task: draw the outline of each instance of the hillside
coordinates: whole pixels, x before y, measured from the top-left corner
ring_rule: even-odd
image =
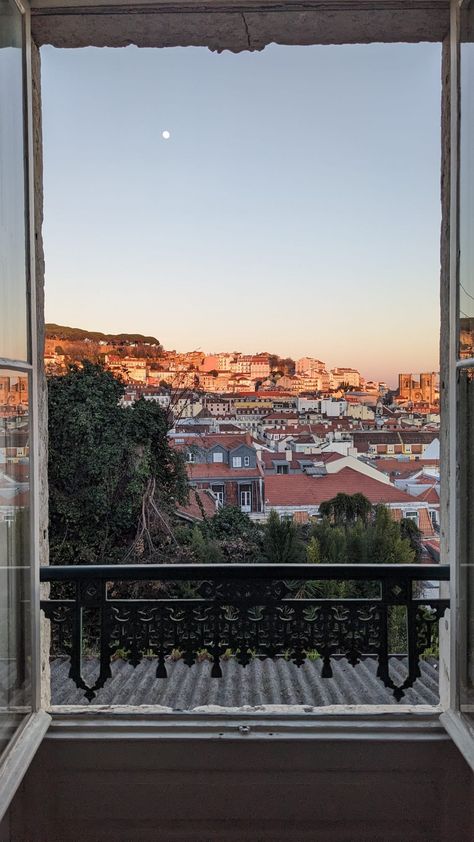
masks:
[[[134,344],[156,346],[161,346],[159,340],[152,336],[147,336],[140,334],[129,334],[125,333],[119,334],[108,334],[97,331],[90,331],[80,328],[59,325],[52,323],[45,324],[46,338],[72,342],[88,340],[94,342],[105,342],[110,345],[130,345]]]

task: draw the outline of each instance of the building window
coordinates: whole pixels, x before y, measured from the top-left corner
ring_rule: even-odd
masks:
[[[238,468],[242,467],[242,457],[233,457],[232,461],[232,465],[234,468]]]
[[[392,444],[388,444],[387,447],[387,454],[394,454],[395,450],[394,445]]]
[[[276,468],[276,473],[279,474],[288,474],[289,472],[289,466],[285,464],[283,465],[277,465]]]
[[[214,452],[213,455],[213,462],[216,463],[223,463],[223,453],[221,452]]]
[[[224,505],[225,490],[224,485],[220,484],[218,485],[211,485],[211,489],[217,500],[218,506],[221,507]]]
[[[414,522],[418,524],[418,512],[415,510],[407,510],[404,514],[405,519],[410,519],[414,521]]]
[[[188,451],[186,455],[186,461],[189,463],[195,463],[196,461],[196,455],[194,451]]]
[[[250,457],[248,456],[244,456],[243,461],[244,467],[249,467],[250,465]]]
[[[240,507],[243,512],[250,512],[251,508],[252,496],[250,487],[246,488],[242,487],[240,491]]]

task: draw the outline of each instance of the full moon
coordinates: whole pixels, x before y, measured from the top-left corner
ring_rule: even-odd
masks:
[[[166,140],[168,140],[170,137],[170,133],[168,130],[164,130],[163,132],[162,130],[162,138]]]

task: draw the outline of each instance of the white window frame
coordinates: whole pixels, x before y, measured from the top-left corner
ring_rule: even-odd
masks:
[[[356,724],[350,733],[356,739],[360,739],[362,733],[367,734],[368,738],[373,738],[373,733],[374,723],[380,730],[385,725],[393,729],[394,736],[403,737],[404,730],[400,728],[400,722],[404,720],[397,709],[392,725],[388,720],[381,722],[380,718],[375,717],[369,721],[368,720],[364,726],[364,722],[360,720],[360,713],[356,712],[351,715],[356,720]],[[71,724],[76,736],[83,736],[87,739],[88,735],[92,733],[87,727],[87,721],[88,717],[83,714],[75,720],[70,719],[65,723],[56,723],[56,735],[63,734],[67,732],[71,733]],[[329,730],[331,729],[330,733],[334,734],[337,739],[341,734],[340,721],[330,722],[333,714],[325,715],[323,716],[324,722],[322,727],[322,731],[324,735],[324,739],[327,739]],[[295,728],[292,732],[291,736],[299,736],[305,739],[308,735],[307,717],[305,713],[303,725],[298,732],[298,719],[290,716],[294,723]],[[268,734],[268,727],[264,722],[259,728],[259,736],[266,739],[274,739],[273,734]],[[115,723],[114,727],[118,733],[127,735],[129,732],[129,724],[117,725]],[[245,718],[245,714],[239,713],[234,715],[234,721],[238,723]],[[150,733],[156,734],[159,729],[155,722],[150,727]],[[229,735],[235,737],[235,724],[229,725]],[[83,21],[90,22],[90,18],[85,12],[81,17]],[[286,0],[286,13],[291,12],[289,0]],[[227,727],[220,723],[215,726],[215,730]],[[348,22],[350,32],[350,22],[347,18],[342,26],[347,26]],[[321,726],[317,724],[313,726],[316,733]],[[203,735],[209,736],[208,732],[203,727],[202,731]],[[379,40],[384,41],[394,40],[387,37]],[[344,41],[336,39],[335,43],[342,43]],[[93,716],[90,716],[88,722],[93,722]],[[405,720],[413,719],[409,715]],[[166,732],[167,722],[164,726]],[[256,728],[253,724],[251,728]],[[360,30],[360,22],[358,25]],[[50,19],[53,20],[53,15]]]
[[[219,451],[217,451],[213,453],[213,463],[223,463],[224,459],[223,458],[223,453]]]
[[[244,456],[243,459],[243,466],[245,467],[249,467],[250,465],[250,457],[248,456]]]
[[[34,176],[31,39],[30,7],[27,0],[13,0],[23,18],[23,72],[24,84],[23,95],[26,195],[27,285],[26,301],[29,338],[28,362],[0,358],[0,369],[12,370],[29,377],[30,465],[30,563],[31,567],[30,584],[31,686],[31,712],[26,715],[3,751],[0,762],[0,822],[5,814],[51,722],[51,717],[42,709],[41,694],[40,607],[39,560],[39,482],[38,478],[39,404],[38,369],[39,364],[37,350],[37,327],[34,206],[35,207]]]
[[[474,359],[458,361],[458,288],[459,266],[459,144],[460,26],[460,5],[457,0],[451,0],[450,65],[451,69],[450,88],[451,113],[450,117],[451,149],[450,166],[450,219],[449,300],[449,368],[448,391],[449,419],[449,512],[447,527],[449,537],[448,555],[451,571],[450,589],[451,605],[449,615],[450,635],[449,686],[449,707],[440,717],[444,726],[470,766],[474,771],[474,725],[460,710],[460,693],[461,659],[465,654],[464,648],[466,620],[466,604],[463,591],[463,561],[458,553],[459,537],[459,508],[457,474],[458,465],[457,404],[457,374],[460,369],[474,368]]]
[[[247,489],[243,490],[244,489],[239,488],[239,499],[241,511],[246,512],[250,512],[252,509],[252,490]]]
[[[233,458],[232,456],[232,467],[235,468],[241,468],[242,466],[242,457],[238,456],[234,456]]]

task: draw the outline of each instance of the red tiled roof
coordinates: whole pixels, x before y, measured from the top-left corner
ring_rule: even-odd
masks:
[[[436,486],[432,486],[427,489],[420,495],[418,497],[419,500],[425,502],[433,504],[439,504],[440,500],[439,495],[435,487]]]
[[[203,520],[201,505],[204,511],[205,516],[209,518],[214,516],[216,512],[216,502],[212,495],[206,490],[202,490],[191,488],[189,494],[189,501],[187,505],[183,506],[181,505],[177,507],[177,515],[195,521],[199,521]]]
[[[214,434],[206,433],[202,435],[197,434],[193,436],[181,436],[185,441],[175,445],[178,449],[183,449],[193,447],[205,449],[209,449],[217,445],[220,445],[225,448],[231,450],[244,445],[251,446],[251,437],[249,433],[241,434],[230,433]],[[170,443],[175,444],[176,440],[174,437]]]
[[[273,475],[268,475],[265,480],[265,496],[269,506],[284,506],[317,505],[334,497],[339,493],[345,493],[350,494],[361,493],[367,497],[372,504],[405,503],[416,503],[416,499],[399,489],[364,475],[348,467],[335,474],[329,474],[323,477],[310,477],[305,474]]]
[[[408,476],[419,471],[425,466],[439,466],[439,460],[434,459],[401,460],[386,458],[375,458],[370,460],[373,465],[379,470],[387,474],[396,473],[404,476]]]
[[[241,478],[252,479],[259,479],[262,475],[261,470],[258,466],[255,468],[233,468],[228,465],[221,463],[209,463],[195,464],[191,463],[186,466],[190,481],[213,479],[220,478],[233,480]]]
[[[429,513],[427,509],[419,509],[419,520],[418,525],[419,529],[424,537],[434,536],[435,533]]]

